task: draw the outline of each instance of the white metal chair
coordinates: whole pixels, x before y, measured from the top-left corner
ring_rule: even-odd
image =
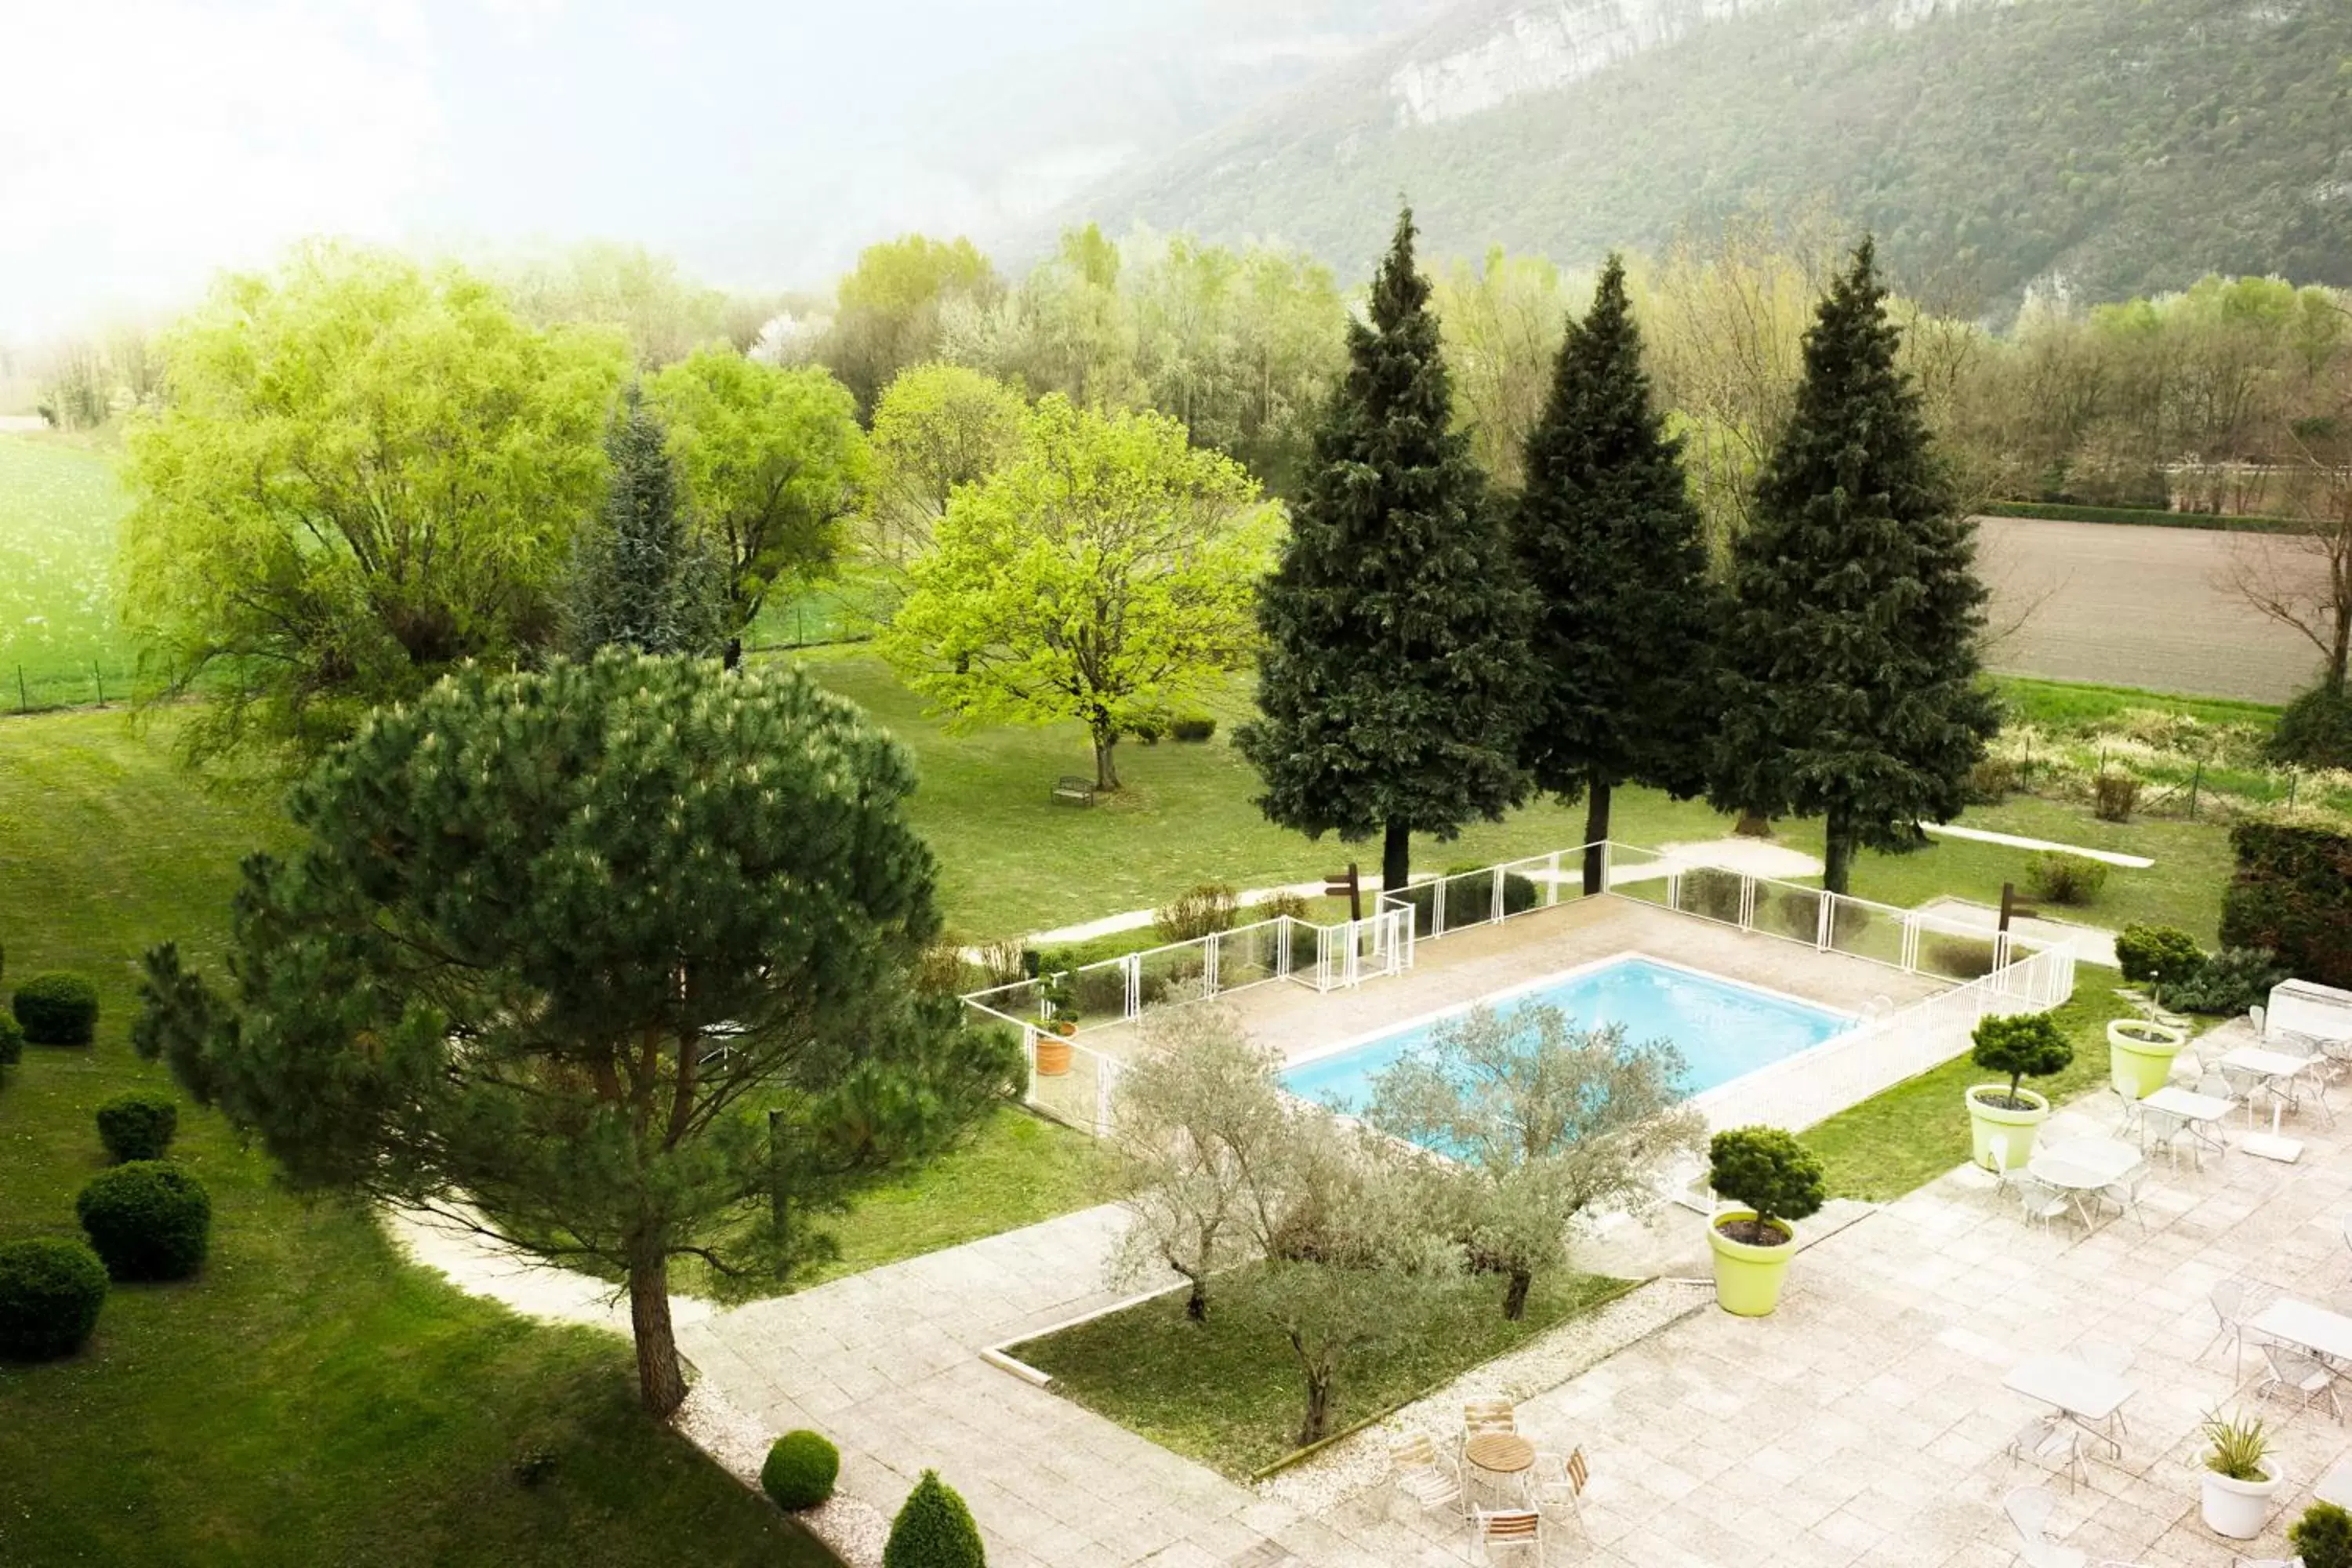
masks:
[[[2012,1178],[2011,1185],[2021,1200],[2022,1215],[2029,1224],[2040,1224],[2046,1232],[2051,1221],[2073,1212],[2068,1194],[2030,1174],[2021,1173]]]
[[[2244,1279],[2231,1279],[2219,1282],[2209,1294],[2209,1303],[2217,1315],[2217,1327],[2214,1336],[2198,1354],[2198,1361],[2223,1342],[2233,1343],[2233,1369],[2242,1374],[2243,1352],[2249,1344],[2261,1345],[2272,1342],[2267,1337],[2245,1326],[2247,1318],[2252,1315],[2249,1305],[2250,1288]]]
[[[2298,1348],[2270,1341],[2259,1346],[2270,1370],[2253,1390],[2257,1397],[2267,1397],[2273,1389],[2290,1391],[2299,1394],[2302,1407],[2307,1409],[2315,1401],[2324,1398],[2339,1425],[2342,1420],[2342,1410],[2335,1393],[2335,1373],[2316,1357]]]
[[[2119,1138],[2133,1138],[2139,1135],[2146,1109],[2141,1100],[2110,1084],[2106,1091],[2117,1104],[2119,1111],[2116,1135]]]
[[[2137,1564],[2105,1559],[2094,1566],[2082,1550],[2050,1542],[2047,1533],[2048,1521],[2056,1509],[2057,1499],[2042,1488],[2021,1488],[2011,1491],[2004,1498],[2003,1509],[2019,1537],[2019,1559],[2028,1568],[2143,1568]]]
[[[1545,1561],[1541,1515],[1534,1510],[1481,1510],[1475,1515],[1475,1527],[1484,1563],[1494,1563],[1498,1549],[1516,1555],[1532,1550],[1534,1562],[1540,1567]]]
[[[2115,1342],[2096,1339],[2077,1343],[2074,1352],[2084,1362],[2098,1370],[2120,1377],[2129,1371],[2135,1357],[2129,1347]],[[2119,1405],[2104,1425],[2112,1437],[2129,1435],[2122,1408]]]
[[[2136,1220],[2144,1232],[2147,1227],[2147,1221],[2141,1199],[2149,1177],[2147,1166],[2143,1163],[2120,1179],[2101,1189],[2101,1197],[2116,1205],[2123,1215],[2127,1215]]]
[[[2162,1152],[2176,1170],[2183,1139],[2190,1125],[2188,1119],[2156,1108],[2143,1107],[2140,1121],[2140,1145],[2145,1155]],[[2201,1148],[2192,1135],[2188,1140],[2192,1158],[2201,1169]]]
[[[1444,1510],[1458,1521],[1466,1513],[1462,1479],[1458,1468],[1449,1469],[1427,1433],[1417,1432],[1390,1445],[1389,1455],[1393,1495],[1409,1498],[1424,1511]]]
[[[2035,1416],[2014,1432],[2003,1451],[2021,1462],[2063,1457],[2061,1472],[2071,1489],[2084,1473],[2079,1430],[2059,1414],[2044,1413]]]
[[[1580,1447],[1563,1456],[1556,1452],[1538,1450],[1533,1472],[1538,1510],[1555,1508],[1564,1503],[1581,1523],[1580,1496],[1589,1483],[1590,1474],[1584,1453]]]

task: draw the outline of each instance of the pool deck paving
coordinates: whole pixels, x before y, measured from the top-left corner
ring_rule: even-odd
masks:
[[[2282,1165],[2232,1149],[2198,1169],[2156,1162],[2146,1199],[2147,1226],[2116,1218],[2090,1234],[2030,1228],[1980,1173],[1959,1170],[1822,1238],[1797,1258],[1780,1312],[1749,1321],[1707,1308],[1674,1321],[1519,1405],[1520,1426],[1547,1448],[1584,1447],[1592,1469],[1581,1522],[1553,1528],[1550,1562],[1763,1568],[1874,1563],[2007,1568],[2015,1548],[2000,1500],[2013,1486],[2044,1484],[2059,1496],[2054,1535],[2088,1554],[2164,1568],[2225,1568],[2240,1556],[2286,1555],[2283,1534],[2316,1479],[2352,1450],[2352,1431],[2287,1399],[2263,1402],[2289,1484],[2261,1541],[2227,1544],[2199,1524],[2193,1431],[2204,1411],[2254,1404],[2255,1356],[2238,1376],[2226,1349],[2200,1355],[2214,1329],[2208,1293],[2231,1278],[2326,1305],[2344,1302],[2352,1272],[2340,1226],[2352,1205],[2352,1132],[2298,1113],[2287,1129],[2306,1144],[2300,1163]],[[1239,1561],[1346,1565],[1475,1562],[1463,1527],[1396,1506],[1382,1487],[1300,1507],[1297,1486],[1243,1487],[982,1361],[983,1349],[1116,1300],[1105,1276],[1119,1215],[1103,1207],[724,1313],[680,1331],[702,1378],[772,1432],[814,1426],[844,1447],[843,1488],[888,1511],[927,1465],[965,1492],[1000,1568],[1212,1568]],[[2014,1364],[2097,1340],[2131,1352],[2123,1460],[2091,1459],[2084,1487],[2002,1450],[2035,1408],[2000,1385]],[[2102,1109],[2066,1109],[2042,1131],[2051,1143],[2111,1131]],[[1696,1215],[1669,1210],[1666,1223],[1699,1226]]]

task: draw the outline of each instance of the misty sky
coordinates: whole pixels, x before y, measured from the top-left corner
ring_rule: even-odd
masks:
[[[215,267],[264,262],[293,237],[323,231],[481,253],[593,237],[636,241],[670,253],[709,281],[743,288],[823,282],[864,242],[916,226],[988,238],[1014,231],[1124,159],[1192,132],[1335,56],[1359,38],[1370,14],[1425,9],[1432,0],[710,0],[627,5],[610,0],[11,0],[0,26],[0,332],[33,339],[112,311],[163,309],[190,298]]]

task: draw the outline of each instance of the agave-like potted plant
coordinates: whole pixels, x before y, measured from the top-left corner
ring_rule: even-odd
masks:
[[[2215,1411],[2205,1417],[2200,1429],[2208,1445],[2200,1475],[2200,1514],[2206,1526],[2226,1538],[2249,1541],[2259,1536],[2266,1524],[2272,1500],[2283,1484],[2283,1475],[2268,1457],[2269,1439],[2260,1418],[2225,1418]]]
[[[2073,1045],[2053,1015],[2047,1013],[1987,1016],[1978,1023],[1972,1034],[1972,1062],[1985,1070],[2007,1075],[2009,1082],[1975,1085],[1965,1090],[1965,1101],[1971,1120],[1974,1162],[1986,1169],[1995,1169],[1994,1144],[2003,1146],[2007,1169],[2021,1169],[2031,1157],[2037,1128],[2050,1115],[2048,1098],[2021,1086],[2023,1078],[2053,1076],[2073,1062]]]
[[[1733,1315],[1759,1318],[1774,1310],[1796,1239],[1793,1224],[1820,1211],[1825,1197],[1823,1174],[1818,1160],[1785,1131],[1766,1125],[1719,1131],[1711,1139],[1709,1184],[1717,1194],[1732,1205],[1715,1213],[1708,1231],[1719,1305]]]

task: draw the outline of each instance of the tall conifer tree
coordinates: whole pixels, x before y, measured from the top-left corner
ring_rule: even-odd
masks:
[[[1474,818],[1496,819],[1527,793],[1517,752],[1525,695],[1525,593],[1515,585],[1507,539],[1464,436],[1452,428],[1450,389],[1426,281],[1414,268],[1411,209],[1405,209],[1370,290],[1370,319],[1349,328],[1349,368],[1316,436],[1314,461],[1283,560],[1261,595],[1260,718],[1236,736],[1265,785],[1258,804],[1270,820],[1317,837],[1328,831],[1350,842],[1381,836],[1384,886],[1401,888],[1409,877],[1412,832],[1449,838]]]
[[[693,528],[687,514],[663,425],[632,388],[608,435],[609,481],[603,509],[579,534],[567,602],[569,645],[583,659],[609,645],[660,655],[716,655],[726,635],[724,571],[709,541]]]
[[[1546,409],[1526,447],[1526,485],[1515,515],[1514,547],[1537,601],[1528,637],[1533,668],[1523,756],[1537,787],[1588,803],[1586,840],[1596,846],[1609,836],[1612,791],[1628,781],[1695,795],[1706,784],[1712,721],[1707,696],[1716,607],[1700,516],[1689,496],[1678,441],[1668,437],[1653,402],[1619,258],[1612,256],[1584,321],[1569,320]],[[1585,891],[1601,891],[1603,851],[1586,852]]]
[[[1822,302],[1804,343],[1804,375],[1792,417],[1759,483],[1755,525],[1734,542],[1733,595],[1723,647],[1722,716],[1713,796],[1724,809],[1826,817],[1826,889],[1846,892],[1857,847],[1900,851],[1924,843],[1919,823],[1949,819],[1963,808],[1965,778],[1998,725],[1996,706],[1980,681],[1978,651],[1986,592],[1973,573],[1974,530],[1934,452],[1916,390],[1896,364],[1899,331],[1887,319],[1869,240]]]

